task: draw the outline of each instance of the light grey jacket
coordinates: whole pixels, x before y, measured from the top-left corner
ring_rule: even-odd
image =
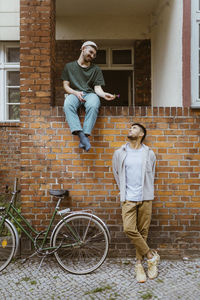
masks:
[[[153,200],[154,198],[154,183],[155,171],[156,157],[153,151],[147,146],[143,144],[142,144],[144,148],[145,151],[142,152],[144,157],[143,156],[142,178],[143,196],[142,200]],[[125,163],[125,159],[127,154],[126,147],[127,144],[125,144],[122,146],[114,152],[112,163],[113,167],[113,173],[117,184],[120,191],[120,201],[125,202],[126,186]]]

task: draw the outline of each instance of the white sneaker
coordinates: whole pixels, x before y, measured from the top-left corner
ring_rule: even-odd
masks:
[[[153,258],[147,260],[148,266],[148,277],[151,279],[153,279],[157,277],[158,273],[158,269],[157,267],[160,260],[160,257],[156,251],[152,251],[153,257]]]
[[[136,278],[137,282],[142,283],[146,282],[146,275],[144,270],[142,264],[136,264],[135,269],[136,274]]]

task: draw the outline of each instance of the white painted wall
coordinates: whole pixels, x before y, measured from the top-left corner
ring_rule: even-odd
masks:
[[[0,0],[0,40],[8,41],[11,40],[19,40],[20,36],[19,30],[20,22],[20,0]]]
[[[152,53],[152,102],[153,106],[160,106],[164,107],[169,106],[182,106],[182,33],[183,11],[183,1],[177,0],[171,0],[167,1],[162,1],[166,3],[157,9],[156,16],[152,17],[151,23]],[[169,5],[165,4],[169,1]]]
[[[140,39],[149,38],[148,26],[150,21],[149,17],[118,16],[61,16],[57,16],[56,21],[56,40],[73,40],[102,39]]]

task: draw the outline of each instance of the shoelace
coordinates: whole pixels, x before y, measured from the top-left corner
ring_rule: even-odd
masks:
[[[151,266],[153,266],[158,263],[159,260],[157,258],[153,261],[148,261],[148,265]]]

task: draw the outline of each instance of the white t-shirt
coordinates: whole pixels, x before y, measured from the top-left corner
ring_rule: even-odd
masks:
[[[125,164],[126,184],[126,197],[125,199],[129,201],[142,201],[142,172],[143,156],[143,152],[144,150],[142,145],[141,148],[137,149],[133,149],[128,145],[126,146],[127,154],[127,155],[125,159]]]

